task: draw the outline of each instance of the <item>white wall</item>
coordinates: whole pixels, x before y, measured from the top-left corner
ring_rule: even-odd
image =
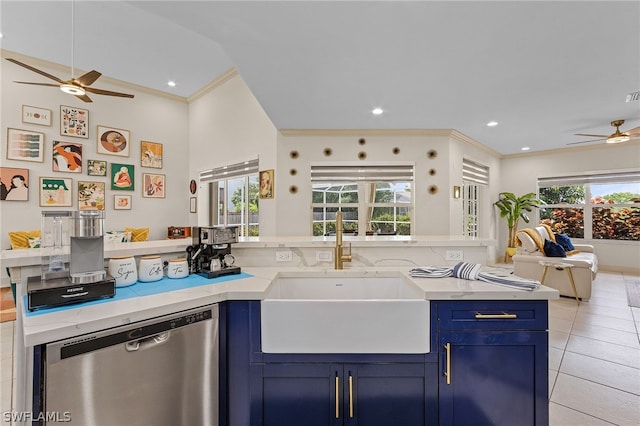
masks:
[[[199,173],[208,169],[258,158],[261,169],[276,169],[276,129],[240,76],[237,75],[191,102],[189,107],[190,151],[189,163],[191,172],[190,178],[198,181]],[[260,200],[260,234],[266,236],[276,235],[275,199]],[[208,215],[209,198],[206,185],[199,185],[196,195],[198,199],[198,209],[197,218],[192,218],[191,224],[195,226],[210,226]]]
[[[72,207],[61,207],[56,210],[77,210],[77,182],[81,180],[106,182],[106,231],[121,230],[125,227],[150,227],[150,239],[166,239],[168,226],[189,225],[189,134],[188,107],[185,100],[172,99],[127,85],[121,86],[105,78],[98,79],[92,86],[99,88],[135,94],[134,100],[100,95],[91,95],[93,103],[86,103],[53,87],[33,86],[13,83],[13,81],[48,82],[46,78],[2,59],[1,64],[1,83],[0,124],[2,135],[0,166],[29,169],[29,201],[0,201],[0,227],[1,249],[10,248],[8,231],[41,229],[41,211],[54,209],[39,206],[39,176],[58,176],[72,179],[73,187]],[[7,145],[6,140],[7,128],[17,128],[45,133],[44,148],[44,163],[8,160],[6,154]],[[52,172],[52,146],[54,139],[83,144],[83,173]],[[131,142],[130,157],[98,154],[96,142],[97,124],[129,130]],[[60,137],[60,105],[73,106],[89,110],[89,138]],[[110,189],[110,166],[112,162],[135,165],[135,191],[114,191]],[[140,162],[140,140],[163,143],[163,169],[143,168]],[[142,173],[157,173],[166,175],[166,199],[142,198]],[[52,110],[52,126],[45,126],[22,123],[22,105],[30,105]],[[62,78],[69,75],[70,71],[16,55],[10,56]],[[106,177],[87,176],[87,158],[107,161],[108,172]],[[113,210],[113,194],[132,195],[132,210]]]
[[[537,178],[544,177],[631,169],[638,169],[640,165],[640,143],[632,142],[627,144],[613,145],[599,144],[586,147],[561,150],[507,157],[502,160],[500,191],[512,192],[518,195],[537,191]],[[594,244],[601,266],[606,269],[631,270],[638,270],[640,263],[640,243],[636,242],[589,240],[584,240],[585,244]],[[499,219],[500,236],[499,241],[502,253],[504,251],[507,231],[504,219]],[[536,214],[532,219],[532,223],[537,223],[540,217]],[[520,228],[531,226],[520,221]]]

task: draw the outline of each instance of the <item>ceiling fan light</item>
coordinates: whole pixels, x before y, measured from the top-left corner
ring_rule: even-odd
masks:
[[[609,137],[606,141],[606,143],[611,144],[621,143],[626,142],[630,140],[630,136],[626,135],[619,135],[621,136]]]
[[[65,93],[78,96],[82,96],[86,94],[85,90],[81,87],[75,85],[69,84],[62,84],[60,87],[61,91]]]

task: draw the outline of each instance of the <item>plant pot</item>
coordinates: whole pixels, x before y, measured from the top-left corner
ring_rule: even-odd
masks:
[[[517,248],[515,247],[507,247],[505,251],[505,263],[509,263],[510,262],[512,257],[517,253]]]

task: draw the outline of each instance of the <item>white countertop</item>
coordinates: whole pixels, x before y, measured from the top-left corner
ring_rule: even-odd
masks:
[[[147,296],[86,306],[82,304],[75,305],[72,309],[40,313],[28,317],[21,309],[24,341],[25,346],[33,346],[131,323],[180,311],[228,300],[262,300],[265,292],[278,273],[285,272],[289,275],[296,274],[303,276],[310,273],[331,276],[347,276],[354,274],[372,276],[397,271],[404,275],[422,289],[427,300],[547,300],[559,298],[557,290],[543,286],[533,291],[525,291],[483,282],[452,278],[411,278],[407,270],[396,267],[382,268],[352,268],[339,271],[327,268],[306,269],[290,268],[256,268],[246,267],[241,270],[253,277],[228,281],[212,279],[212,283],[195,287]]]

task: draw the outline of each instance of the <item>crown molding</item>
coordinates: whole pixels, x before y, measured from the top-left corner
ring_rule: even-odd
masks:
[[[190,103],[201,97],[214,90],[235,77],[240,76],[237,70],[234,66],[208,84],[203,87],[196,92],[187,99],[189,103]]]

